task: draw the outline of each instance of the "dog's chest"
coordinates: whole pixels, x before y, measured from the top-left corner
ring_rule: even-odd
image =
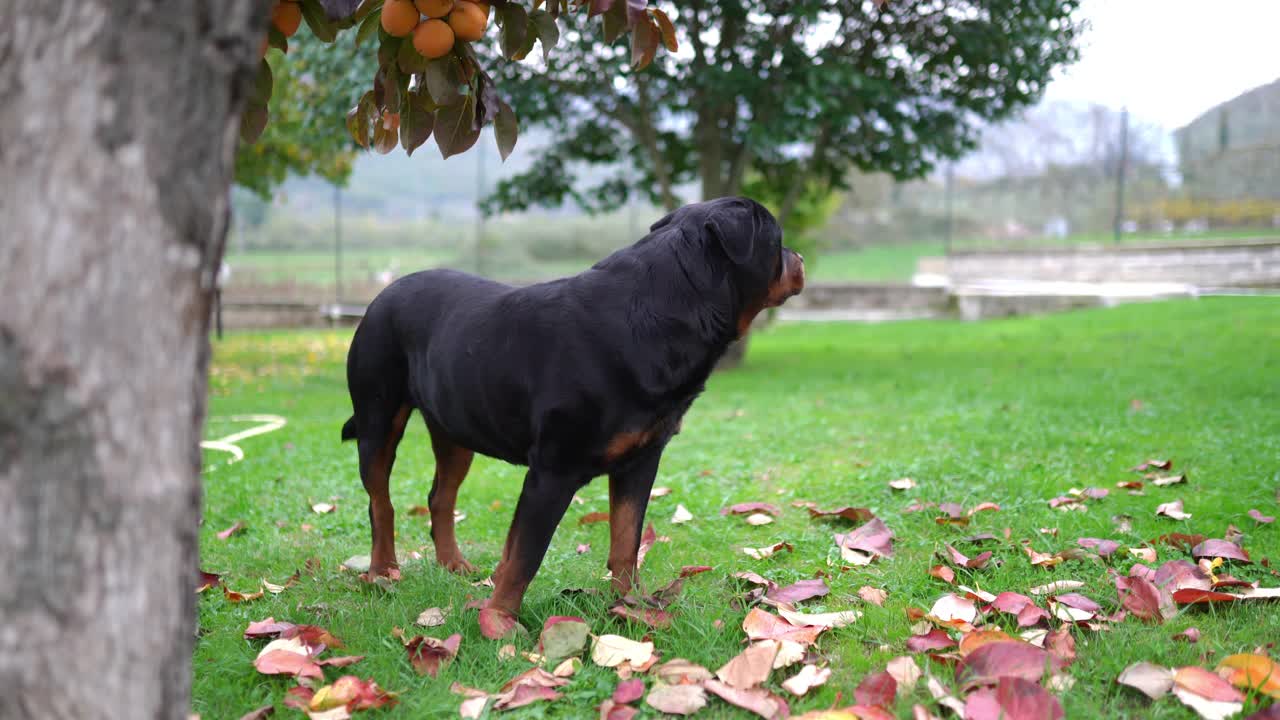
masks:
[[[606,445],[604,456],[606,462],[613,462],[636,450],[658,443],[664,443],[680,431],[684,414],[689,406],[691,399],[673,411],[658,415],[646,423],[641,423],[640,429],[624,430],[613,435]]]

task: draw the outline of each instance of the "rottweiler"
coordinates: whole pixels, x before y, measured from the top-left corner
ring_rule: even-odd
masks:
[[[398,444],[413,409],[425,419],[437,465],[428,501],[437,562],[460,574],[476,570],[461,554],[455,536],[453,510],[475,452],[528,468],[480,625],[487,636],[498,637],[513,626],[526,589],[538,569],[554,532],[576,492],[596,476],[609,476],[610,547],[607,564],[615,590],[625,595],[634,583],[644,516],[662,453],[720,358],[762,310],[778,306],[802,290],[805,278],[803,257],[782,245],[782,228],[767,209],[751,199],[733,197],[684,206],[656,222],[643,239],[607,257],[577,276],[518,288],[455,271],[433,270],[406,275],[386,287],[369,306],[350,345],[346,371],[354,415],[342,427],[342,440],[357,440],[360,476],[368,494],[372,539],[370,575],[398,577],[389,482]]]

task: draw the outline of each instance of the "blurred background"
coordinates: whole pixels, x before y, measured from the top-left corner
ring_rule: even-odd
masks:
[[[930,155],[898,165],[872,156],[812,173],[784,150],[740,178],[739,191],[787,207],[788,242],[807,252],[812,290],[788,305],[783,317],[864,320],[951,314],[980,317],[1171,295],[1256,292],[1280,286],[1280,59],[1274,51],[1274,29],[1280,26],[1280,5],[1271,0],[1233,2],[1227,9],[1181,0],[1084,0],[1061,26],[1078,58],[1053,58],[1045,86],[1025,88],[1026,101],[974,120],[970,142],[932,148]],[[716,195],[695,167],[680,167],[694,128],[675,111],[656,116],[654,148],[671,157],[665,176],[637,139],[600,152],[588,139],[602,129],[565,112],[608,114],[573,97],[557,97],[556,76],[536,58],[512,70],[522,136],[514,154],[503,163],[488,131],[472,151],[443,161],[430,143],[409,158],[400,149],[383,156],[354,149],[332,118],[352,105],[370,74],[367,53],[313,51],[304,42],[284,57],[272,52],[276,77],[294,81],[272,99],[272,126],[258,145],[242,148],[222,291],[222,317],[227,327],[309,325],[357,315],[378,290],[400,274],[431,267],[451,267],[521,284],[573,273],[639,238],[667,206]],[[678,57],[654,81],[659,105],[676,106],[664,93],[678,74]],[[593,52],[588,39],[570,36],[556,53]],[[778,195],[788,178],[800,191]],[[929,144],[907,132],[902,143]],[[568,73],[584,70],[564,61]]]

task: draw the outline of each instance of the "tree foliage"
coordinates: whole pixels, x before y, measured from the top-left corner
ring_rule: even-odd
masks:
[[[851,169],[887,172],[900,179],[922,176],[940,159],[956,157],[975,146],[982,121],[1002,119],[1038,100],[1054,69],[1076,59],[1081,23],[1072,17],[1079,0],[930,0],[909,3],[837,0],[683,0],[674,29],[682,52],[661,57],[643,74],[628,67],[626,50],[596,35],[569,30],[546,69],[515,65],[502,67],[499,76],[525,123],[547,126],[559,141],[542,151],[530,171],[501,183],[485,205],[491,212],[573,201],[589,210],[610,210],[635,192],[670,208],[678,204],[675,187],[696,181],[704,198],[741,193],[749,173],[764,182],[785,220],[811,184],[840,189]],[[575,164],[630,162],[641,169],[639,176],[611,178],[589,191],[575,190]]]

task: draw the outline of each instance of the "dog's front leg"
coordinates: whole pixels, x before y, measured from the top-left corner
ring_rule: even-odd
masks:
[[[527,587],[539,568],[552,537],[575,493],[587,479],[530,468],[526,477],[500,561],[493,575],[494,592],[480,612],[480,624],[483,635],[491,639],[503,637],[513,628]]]
[[[636,580],[638,555],[645,515],[661,457],[661,447],[647,450],[643,456],[635,458],[623,468],[616,469],[609,474],[610,518],[610,547],[607,566],[612,576],[613,587],[621,595],[628,594]]]

